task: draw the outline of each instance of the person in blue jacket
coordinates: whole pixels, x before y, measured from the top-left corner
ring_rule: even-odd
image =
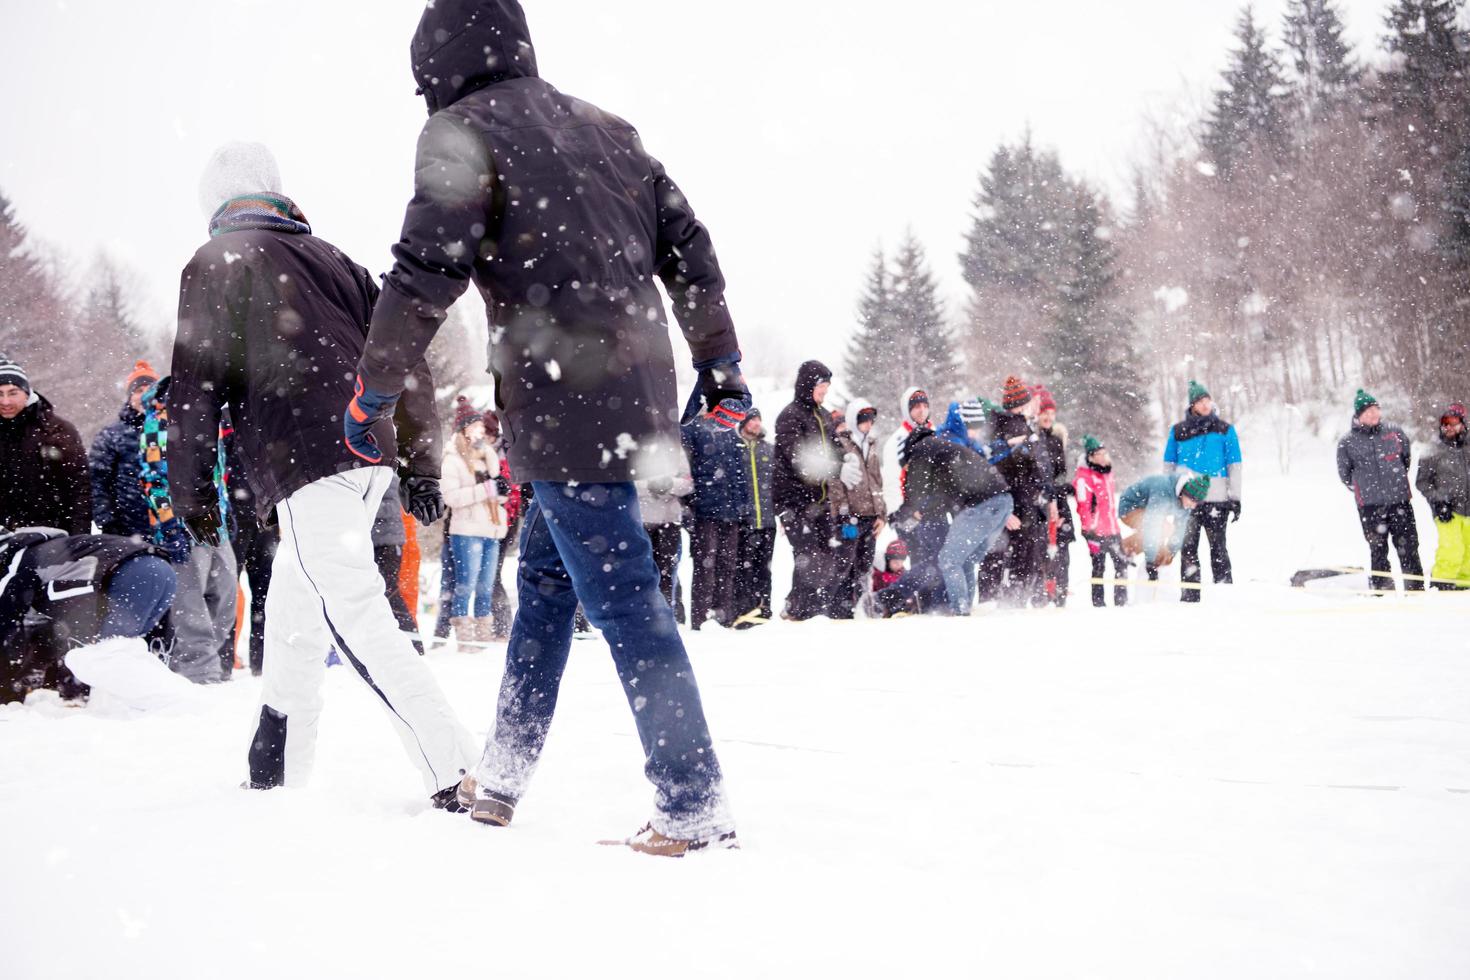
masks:
[[[1149,581],[1157,581],[1159,568],[1171,564],[1184,543],[1191,513],[1207,499],[1213,481],[1206,475],[1187,474],[1178,476],[1156,475],[1144,478],[1125,489],[1119,499],[1119,516],[1123,523],[1138,533],[1124,549],[1129,554],[1143,553]]]
[[[690,628],[697,631],[711,616],[722,626],[730,627],[745,610],[736,609],[735,596],[741,526],[753,510],[753,495],[745,445],[738,431],[750,407],[748,400],[725,398],[710,412],[682,426],[681,437],[695,487],[687,499],[694,516],[691,544],[693,571],[690,606]]]
[[[1164,452],[1165,473],[1174,476],[1197,474],[1210,477],[1210,497],[1190,513],[1182,542],[1182,582],[1197,583],[1202,579],[1199,549],[1201,530],[1205,532],[1209,542],[1212,577],[1215,584],[1228,584],[1234,579],[1226,538],[1227,524],[1240,518],[1242,504],[1242,453],[1237,432],[1233,426],[1219,418],[1209,392],[1203,384],[1191,379],[1188,388],[1189,408],[1183,421],[1171,428]],[[1184,589],[1181,601],[1192,602],[1200,599],[1200,589]]]

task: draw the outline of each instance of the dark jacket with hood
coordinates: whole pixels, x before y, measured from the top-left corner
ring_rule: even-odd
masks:
[[[169,402],[169,471],[174,512],[182,519],[197,515],[218,504],[215,476],[222,409],[227,408],[260,520],[273,525],[275,506],[294,492],[322,478],[368,464],[346,449],[341,415],[353,395],[353,380],[379,291],[372,276],[334,246],[308,233],[250,229],[220,232],[198,250],[183,272]],[[440,436],[430,372],[421,358],[393,421],[383,420],[373,431],[387,461],[399,456],[403,473],[439,478]]]
[[[696,363],[738,352],[735,332],[723,298],[724,283],[709,235],[663,167],[645,151],[634,128],[622,119],[559,91],[539,77],[524,15],[517,0],[438,0],[425,11],[411,46],[413,72],[432,115],[418,141],[415,187],[360,371],[368,388],[391,393],[402,388],[407,368],[421,358],[451,305],[473,280],[486,304],[491,330],[491,368],[511,466],[520,481],[623,481],[675,475],[679,440],[674,361],[657,280],[663,281]]]
[[[1416,482],[1417,489],[1433,504],[1448,508],[1454,514],[1470,517],[1470,442],[1464,430],[1455,438],[1447,439],[1441,434],[1438,444],[1420,460]]]
[[[1339,441],[1337,457],[1338,469],[1341,482],[1353,491],[1358,506],[1385,506],[1409,502],[1410,494],[1411,441],[1401,428],[1381,424],[1369,427],[1354,419],[1350,432]]]
[[[146,537],[150,532],[149,509],[140,481],[141,460],[140,439],[144,415],[126,403],[120,411],[118,419],[99,432],[90,450],[88,460],[91,483],[92,519],[103,534]]]
[[[907,494],[901,513],[918,512],[928,521],[973,507],[1008,492],[1007,481],[980,453],[969,447],[940,436],[930,429],[915,429],[905,442],[907,466]]]
[[[744,521],[747,527],[757,530],[776,528],[777,510],[774,504],[773,486],[774,472],[774,452],[771,442],[763,436],[757,440],[742,436],[743,450],[743,464],[749,479],[751,505]]]
[[[1061,423],[1057,423],[1050,429],[1038,428],[1038,447],[1043,473],[1051,478],[1047,497],[1057,505],[1058,513],[1057,543],[1062,546],[1076,540],[1071,508],[1067,498],[1074,494],[1066,454],[1067,430]]]
[[[48,399],[33,392],[29,403],[13,420],[0,419],[0,527],[15,529],[26,527],[54,527],[72,534],[84,534],[91,529],[91,496],[86,453],[76,427],[57,416]]]
[[[815,388],[822,382],[830,381],[831,371],[819,361],[807,361],[800,366],[795,386],[795,398],[779,413],[775,428],[775,462],[773,476],[773,493],[775,506],[782,512],[802,512],[814,507],[827,507],[829,482],[839,477],[841,457],[828,413],[813,400]]]

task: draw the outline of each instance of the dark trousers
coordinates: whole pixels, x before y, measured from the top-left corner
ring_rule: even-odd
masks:
[[[1394,589],[1389,554],[1390,538],[1398,555],[1402,574],[1421,578],[1406,578],[1405,587],[1406,591],[1423,591],[1425,584],[1422,579],[1423,571],[1419,556],[1419,544],[1416,524],[1411,504],[1407,501],[1399,504],[1385,505],[1365,505],[1360,508],[1360,522],[1370,550],[1371,587],[1375,590],[1386,591]]]
[[[1018,530],[1004,532],[1004,549],[994,548],[981,562],[979,574],[979,602],[998,599],[1007,606],[1020,607],[1043,599],[1043,576],[1047,545],[1047,524],[1044,513],[1035,508],[1026,508],[1025,512],[1017,515],[1024,522]]]
[[[1229,584],[1232,580],[1232,569],[1226,541],[1226,534],[1230,513],[1225,504],[1215,503],[1202,503],[1190,513],[1181,553],[1181,582],[1199,584],[1202,576],[1199,549],[1202,529],[1206,535],[1210,550],[1212,580],[1217,584]],[[1185,588],[1181,590],[1181,601],[1196,602],[1200,600],[1202,590]]]
[[[1065,606],[1069,593],[1070,561],[1070,543],[1062,540],[1057,541],[1055,554],[1051,553],[1050,544],[1045,562],[1045,577],[1054,582],[1055,589],[1054,603],[1059,606]]]
[[[1119,579],[1126,579],[1129,563],[1122,550],[1121,537],[1115,535],[1089,543],[1089,551],[1094,542],[1099,549],[1091,554],[1091,578],[1098,579],[1104,577],[1107,561],[1111,558],[1114,576]],[[1091,588],[1092,604],[1097,607],[1105,607],[1105,585],[1094,583]],[[1127,587],[1119,584],[1113,587],[1114,606],[1124,606],[1127,602]]]
[[[450,635],[454,587],[456,580],[449,521],[443,524],[443,532],[440,557],[441,569],[438,604],[438,611],[433,636],[439,639],[446,639]]]
[[[248,578],[251,595],[249,618],[249,665],[252,673],[258,676],[263,672],[265,608],[271,580],[271,570],[279,543],[279,529],[275,527],[264,527],[246,515],[242,515],[237,534],[231,541],[236,557],[237,569]],[[233,669],[235,640],[233,628],[226,648],[221,650],[222,664],[228,656],[227,669]]]
[[[678,569],[682,547],[681,524],[644,525],[652,544],[654,559],[660,573],[660,591],[676,613],[676,620],[682,623],[684,619],[682,603],[676,593]]]
[[[852,619],[854,610],[862,597],[865,586],[870,578],[876,549],[877,536],[874,529],[878,519],[876,516],[860,516],[848,519],[848,526],[856,527],[856,538],[844,542],[847,546],[840,556],[843,564],[839,602],[841,606],[839,618]]]
[[[735,587],[739,545],[740,523],[696,516],[692,536],[693,573],[690,606],[690,627],[697,631],[710,615],[723,626],[730,626],[738,614],[735,610]]]
[[[738,562],[735,603],[738,617],[754,611],[760,618],[769,619],[773,616],[771,564],[775,547],[776,529],[772,527],[760,529],[742,526],[739,535]]]
[[[721,787],[721,776],[690,662],[668,605],[659,591],[659,575],[649,538],[639,520],[634,484],[572,484],[536,482],[536,498],[525,513],[518,576],[519,603],[509,643],[495,721],[478,773],[484,787],[519,800],[539,759],[556,707],[560,682],[569,658],[573,625],[579,598],[591,622],[603,632],[627,699],[646,760],[644,772],[656,789],[655,806],[670,836],[697,837],[728,828]]]
[[[381,545],[373,547],[375,562],[384,582],[384,592],[401,631],[412,635],[414,644],[419,653],[423,653],[423,645],[418,635],[419,629],[415,612],[409,608],[399,588],[399,575],[402,564],[402,545]]]
[[[834,608],[840,605],[840,591],[838,562],[841,542],[836,538],[834,520],[821,505],[815,505],[806,512],[783,517],[783,525],[794,554],[794,566],[791,588],[786,600],[785,615],[794,620],[804,620],[823,615],[833,615]]]

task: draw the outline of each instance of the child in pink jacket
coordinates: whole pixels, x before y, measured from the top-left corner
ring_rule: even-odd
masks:
[[[1088,434],[1083,441],[1084,458],[1077,471],[1074,483],[1076,494],[1077,522],[1090,553],[1093,580],[1103,578],[1107,560],[1111,555],[1115,577],[1125,579],[1129,563],[1123,552],[1117,495],[1109,452],[1099,439]],[[1105,606],[1105,586],[1092,584],[1092,604],[1097,607]],[[1125,606],[1127,601],[1127,588],[1121,584],[1114,587],[1114,606]]]

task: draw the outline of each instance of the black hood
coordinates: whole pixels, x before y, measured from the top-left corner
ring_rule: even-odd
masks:
[[[813,393],[818,384],[831,381],[832,373],[821,361],[811,360],[802,364],[799,368],[795,386],[795,394],[797,401],[813,403]]]
[[[514,78],[537,77],[537,66],[525,15],[518,0],[431,0],[420,20],[411,45],[412,72],[431,115],[479,89]]]

